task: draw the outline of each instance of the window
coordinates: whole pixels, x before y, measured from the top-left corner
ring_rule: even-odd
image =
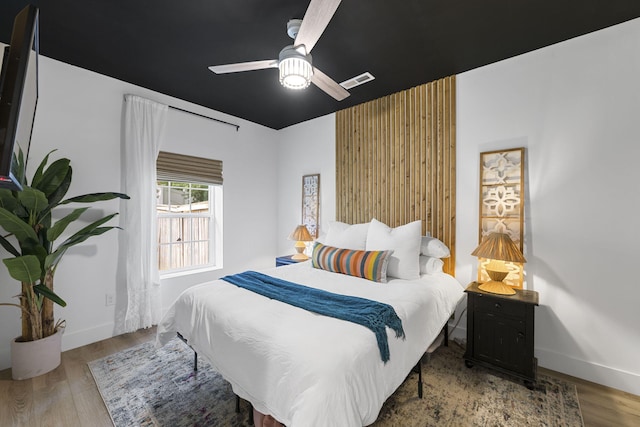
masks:
[[[158,266],[161,274],[184,272],[197,269],[221,267],[222,261],[221,253],[222,245],[222,185],[212,185],[212,179],[194,176],[200,166],[208,172],[212,171],[205,162],[218,162],[212,160],[161,152],[157,162],[158,177],[156,198],[157,205]],[[171,168],[167,171],[167,158],[170,158]],[[221,183],[221,162],[219,162],[219,174]]]

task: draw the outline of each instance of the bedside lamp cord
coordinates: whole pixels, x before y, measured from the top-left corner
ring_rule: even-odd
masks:
[[[453,333],[458,326],[461,319],[467,308],[465,307],[461,312],[459,316],[458,315],[458,319],[453,327],[448,333],[450,337],[451,337]]]

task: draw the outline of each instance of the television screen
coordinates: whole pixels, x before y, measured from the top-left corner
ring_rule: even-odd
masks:
[[[18,174],[19,169],[17,164],[14,160],[19,148],[24,152],[23,172],[26,167],[38,96],[38,9],[32,5],[28,5],[15,17],[10,44],[5,50],[0,81],[0,188],[8,188],[14,190],[21,190],[23,177]]]

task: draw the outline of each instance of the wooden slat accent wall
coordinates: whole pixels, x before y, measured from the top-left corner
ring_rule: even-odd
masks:
[[[455,165],[456,161],[455,142],[456,138],[455,75],[340,111],[336,114],[336,219],[350,224],[367,222],[374,218],[394,227],[419,219],[423,220],[423,230],[440,239],[451,248],[451,257],[445,260],[445,271],[453,275],[455,271]]]

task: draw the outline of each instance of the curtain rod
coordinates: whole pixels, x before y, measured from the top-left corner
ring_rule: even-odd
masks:
[[[210,117],[197,113],[180,108],[172,106],[167,106],[171,109],[179,111],[197,116],[224,124],[231,126],[236,128],[236,131],[239,131],[239,125],[218,119]]]

